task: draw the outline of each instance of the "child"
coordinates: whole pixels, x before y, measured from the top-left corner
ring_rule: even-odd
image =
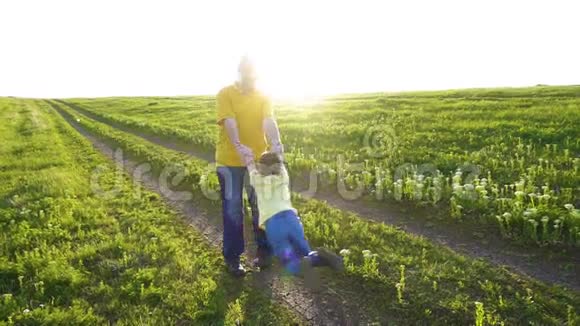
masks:
[[[307,285],[314,287],[318,285],[316,274],[312,271],[312,267],[321,266],[329,266],[336,270],[343,270],[343,262],[341,257],[324,249],[312,251],[308,242],[305,238],[303,227],[296,210],[292,206],[290,198],[289,177],[280,154],[272,152],[264,152],[256,165],[252,160],[248,165],[250,177],[250,183],[256,191],[258,206],[260,214],[259,223],[261,228],[265,228],[266,236],[274,255],[277,256],[287,271],[294,275],[304,275]]]

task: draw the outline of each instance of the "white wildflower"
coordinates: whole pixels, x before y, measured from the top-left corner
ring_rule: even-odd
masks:
[[[351,253],[349,249],[343,249],[341,250],[340,251],[340,255],[343,256],[347,256],[351,254],[349,253]]]

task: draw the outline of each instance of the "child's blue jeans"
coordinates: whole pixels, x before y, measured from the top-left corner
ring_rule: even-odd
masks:
[[[318,265],[320,264],[317,252],[311,250],[310,246],[304,235],[304,230],[301,221],[294,210],[285,210],[276,214],[266,221],[265,225],[266,229],[266,237],[272,251],[279,259],[287,271],[294,275],[298,274],[300,270],[300,262],[307,255],[313,265]]]

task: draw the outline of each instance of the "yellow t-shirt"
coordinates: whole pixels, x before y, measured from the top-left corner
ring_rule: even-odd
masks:
[[[236,85],[231,85],[221,90],[217,96],[217,122],[220,127],[216,150],[216,164],[224,166],[244,166],[238,154],[230,140],[223,124],[223,120],[227,118],[234,118],[237,124],[240,142],[253,150],[256,161],[267,148],[266,136],[263,129],[263,119],[273,116],[271,105],[269,99],[258,91],[254,91],[248,94],[242,94]]]
[[[287,210],[295,210],[292,206],[289,185],[289,177],[287,171],[283,167],[281,175],[273,175],[263,176],[256,170],[250,171],[250,184],[254,187],[256,194],[259,213],[259,224],[262,228],[266,221],[279,212]]]

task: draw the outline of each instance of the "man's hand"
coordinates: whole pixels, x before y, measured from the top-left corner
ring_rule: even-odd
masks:
[[[253,151],[248,147],[238,142],[238,143],[234,144],[234,146],[236,150],[242,161],[246,166],[251,163],[254,159]]]
[[[253,151],[248,147],[244,145],[239,142],[238,142],[234,144],[234,146],[236,150],[241,157],[246,156],[252,155],[253,157]]]

